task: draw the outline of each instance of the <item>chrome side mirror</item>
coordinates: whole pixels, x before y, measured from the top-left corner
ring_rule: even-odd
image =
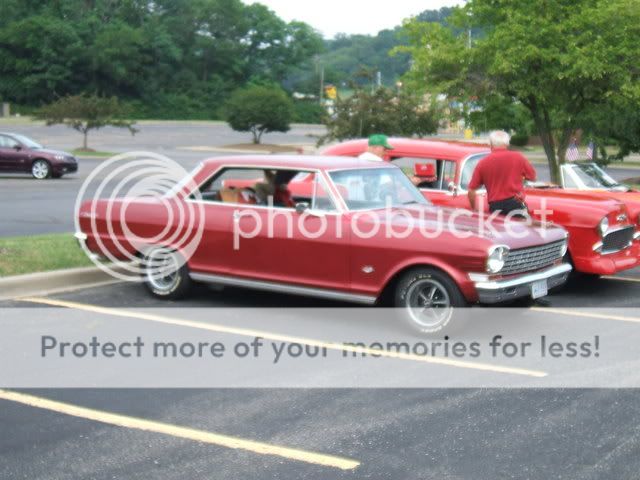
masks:
[[[305,202],[299,202],[295,204],[295,210],[298,214],[302,214],[307,210],[310,208],[309,203]]]

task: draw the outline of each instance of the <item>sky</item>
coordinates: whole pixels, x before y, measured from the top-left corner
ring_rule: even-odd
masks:
[[[243,0],[246,4],[261,3],[267,6],[286,21],[296,20],[306,22],[320,32],[327,38],[333,38],[338,33],[376,35],[380,30],[389,29],[401,24],[402,20],[426,10],[436,10],[444,6],[450,6],[462,4],[461,0],[398,0],[386,2],[377,2],[370,0],[260,0],[256,1],[248,0]]]

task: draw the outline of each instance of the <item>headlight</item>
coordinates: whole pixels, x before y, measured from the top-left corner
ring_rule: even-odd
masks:
[[[598,226],[599,234],[603,237],[608,230],[609,228],[609,222],[607,217],[605,216],[600,222]]]
[[[494,274],[499,273],[504,266],[507,256],[509,252],[509,247],[505,246],[494,246],[489,249],[488,256],[486,263],[486,268],[487,272]]]
[[[562,246],[561,253],[561,257],[563,257],[567,254],[568,248],[568,240],[565,240]]]
[[[56,154],[55,157],[55,159],[61,161],[65,159],[64,155]]]

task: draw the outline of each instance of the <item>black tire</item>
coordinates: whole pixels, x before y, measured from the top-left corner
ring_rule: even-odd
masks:
[[[49,178],[52,174],[52,170],[51,166],[49,162],[43,159],[37,159],[32,162],[31,168],[31,173],[34,178],[38,180],[43,180]]]
[[[453,280],[445,273],[437,269],[425,267],[418,267],[408,271],[401,276],[397,282],[394,294],[394,304],[399,314],[409,325],[415,331],[425,334],[431,334],[449,332],[458,327],[453,319],[455,315],[455,309],[466,307],[468,303]]]
[[[172,300],[176,300],[184,297],[189,291],[192,285],[192,281],[189,275],[189,270],[186,263],[178,252],[161,247],[157,247],[147,251],[142,261],[143,277],[145,286],[152,296],[163,299]]]

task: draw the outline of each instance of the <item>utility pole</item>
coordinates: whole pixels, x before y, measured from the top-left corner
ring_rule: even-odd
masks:
[[[320,105],[322,105],[324,96],[324,66],[320,64],[320,93],[319,97]]]

